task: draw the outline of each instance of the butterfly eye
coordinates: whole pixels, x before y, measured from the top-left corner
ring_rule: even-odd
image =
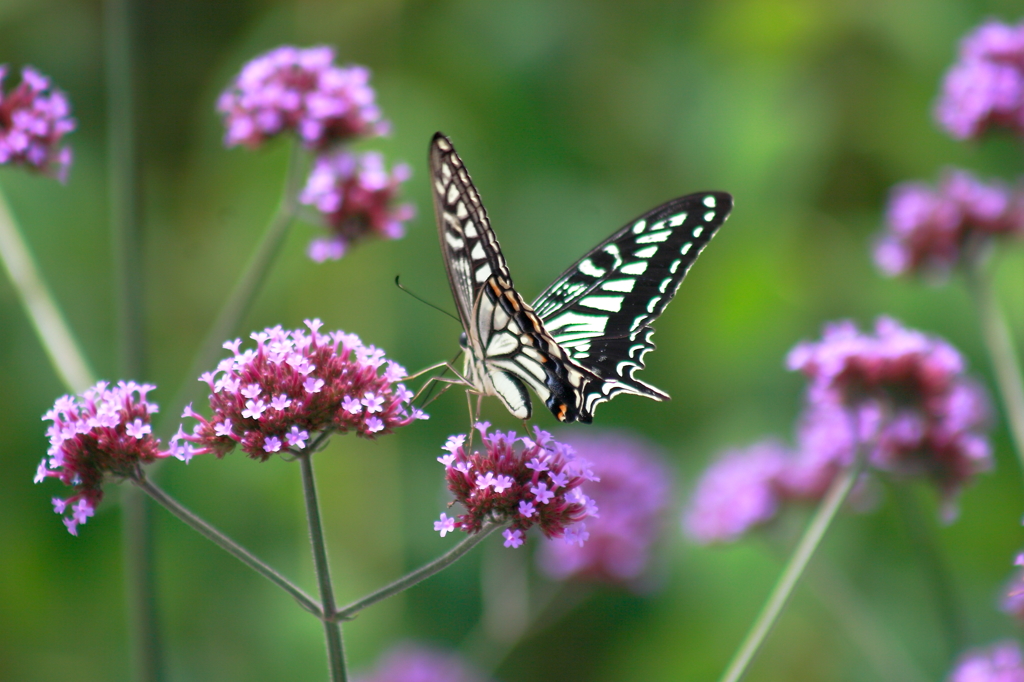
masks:
[[[464,331],[460,333],[459,340],[459,344],[462,349],[466,351],[470,350],[469,349],[467,333]]]

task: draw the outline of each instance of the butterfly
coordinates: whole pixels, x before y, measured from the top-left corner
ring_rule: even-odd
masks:
[[[561,422],[591,422],[597,405],[621,393],[641,395],[660,401],[670,396],[633,376],[644,367],[643,356],[653,348],[651,323],[663,312],[692,263],[730,213],[733,198],[725,192],[704,192],[676,198],[651,210],[617,230],[567,269],[530,306],[517,292],[480,197],[450,139],[438,131],[430,142],[429,161],[434,205],[444,263],[463,329],[459,343],[465,352],[463,379],[475,394],[497,396],[515,418],[529,419],[533,411],[528,386]]]

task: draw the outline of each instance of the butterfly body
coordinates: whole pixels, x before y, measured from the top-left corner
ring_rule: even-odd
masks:
[[[464,331],[460,342],[466,352],[464,377],[476,393],[497,396],[514,416],[526,420],[533,414],[528,388],[538,395],[559,421],[591,421],[597,405],[620,393],[631,393],[665,401],[669,395],[633,377],[635,370],[643,368],[643,355],[653,348],[650,323],[662,312],[694,259],[728,215],[733,201],[727,193],[711,192],[676,198],[631,222],[582,257],[529,305],[517,292],[478,193],[449,139],[437,132],[430,145],[430,167],[435,210],[445,266]]]

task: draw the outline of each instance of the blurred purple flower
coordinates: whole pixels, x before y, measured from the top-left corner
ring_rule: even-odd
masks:
[[[1017,133],[1024,131],[1024,23],[1013,27],[991,19],[970,33],[961,41],[960,59],[946,74],[935,113],[938,122],[956,139],[971,139],[979,137],[992,126],[1003,127]]]
[[[774,441],[763,441],[742,450],[728,451],[705,471],[698,484],[689,508],[684,517],[684,529],[691,538],[701,544],[733,542],[753,527],[770,521],[778,511],[780,500],[778,478],[792,457],[784,446]]]
[[[411,204],[393,205],[399,185],[410,177],[411,169],[405,164],[396,165],[389,176],[380,153],[373,152],[357,155],[343,149],[317,156],[314,167],[300,196],[300,203],[314,207],[323,214],[332,235],[327,238],[313,239],[308,250],[309,257],[316,262],[341,259],[350,244],[372,234],[389,239],[400,239],[404,233],[403,222],[412,218],[415,213]]]
[[[377,438],[426,415],[410,406],[412,394],[399,380],[405,376],[405,369],[384,357],[383,350],[364,345],[356,335],[337,331],[321,335],[319,320],[306,320],[307,330],[284,330],[279,326],[251,334],[258,347],[242,351],[239,338],[223,345],[235,355],[220,362],[216,370],[199,378],[210,386],[210,404],[214,415],[208,420],[187,407],[183,416],[198,420],[190,435],[181,430],[171,439],[173,455],[187,462],[192,456],[211,452],[220,458],[239,445],[253,458],[264,461],[283,448],[305,449],[309,435],[329,431],[344,433],[351,431],[366,438]]]
[[[1024,553],[1017,555],[1014,563],[1018,568],[1015,572],[1015,574],[1005,591],[1000,606],[1001,610],[1013,616],[1020,621],[1024,621]]]
[[[62,183],[66,181],[72,159],[71,149],[67,146],[59,147],[62,137],[76,128],[76,122],[70,115],[70,105],[64,93],[51,87],[50,80],[31,67],[23,67],[21,84],[9,92],[0,94],[0,164],[21,165],[57,178]],[[7,74],[7,66],[0,67],[0,86]]]
[[[547,538],[562,538],[567,542],[583,543],[589,535],[584,519],[598,516],[597,506],[579,487],[585,482],[599,480],[592,470],[590,462],[577,456],[572,447],[553,440],[550,434],[535,427],[535,438],[517,438],[514,431],[488,433],[489,423],[483,422],[476,425],[484,445],[484,452],[465,453],[465,435],[451,436],[443,449],[447,454],[437,458],[445,467],[448,488],[466,511],[453,525],[443,514],[440,522],[435,522],[435,529],[443,534],[457,528],[469,533],[477,533],[486,520],[494,519],[512,523],[504,546],[519,547],[526,531],[536,523]],[[517,441],[523,442],[521,448],[514,447]]]
[[[70,534],[77,535],[77,527],[91,517],[103,496],[102,483],[106,477],[127,478],[137,473],[139,466],[168,456],[169,452],[161,451],[159,440],[153,437],[150,423],[151,415],[158,411],[158,406],[146,401],[146,395],[154,386],[123,381],[112,387],[107,382],[100,382],[76,398],[69,395],[62,396],[42,419],[54,422],[46,431],[51,445],[36,471],[35,482],[39,483],[49,477],[57,478],[75,491],[67,499],[53,498],[54,509],[59,515],[71,510],[71,516],[63,518]]]
[[[334,49],[324,46],[302,49],[291,46],[282,46],[257,57],[245,65],[240,73],[219,98],[216,109],[225,116],[225,145],[230,147],[242,144],[254,149],[273,136],[285,132],[294,131],[307,148],[321,150],[339,142],[355,138],[386,134],[388,129],[375,102],[375,93],[369,85],[369,70],[361,66],[337,67],[334,63]]]
[[[542,570],[554,579],[562,580],[574,576],[594,577],[612,582],[633,582],[642,577],[648,566],[652,546],[659,537],[672,497],[672,475],[661,456],[649,445],[636,438],[622,434],[609,433],[599,436],[576,436],[570,441],[578,455],[589,461],[593,472],[600,480],[587,484],[587,490],[600,509],[600,516],[587,523],[589,537],[583,546],[556,541],[543,542],[537,557]]]
[[[948,678],[948,682],[1024,682],[1024,663],[1019,645],[1013,641],[1003,641],[987,648],[971,650],[960,657]]]
[[[805,422],[804,430],[846,428],[846,435],[833,438],[832,445],[849,450],[850,433],[864,449],[870,466],[904,476],[927,476],[940,488],[950,514],[953,500],[961,488],[977,473],[991,468],[992,460],[986,433],[989,409],[984,391],[965,376],[963,358],[947,341],[905,328],[893,319],[884,317],[877,320],[874,335],[861,334],[850,321],[828,324],[820,342],[798,344],[788,355],[788,368],[801,371],[811,380],[807,391],[808,419],[829,419],[831,426],[821,427]],[[843,410],[850,425],[837,428],[835,410]]]
[[[985,184],[966,171],[951,169],[945,173],[937,190],[921,183],[906,183],[896,186],[891,193],[887,210],[887,229],[875,245],[875,262],[885,274],[894,275],[914,273],[945,274],[959,263],[965,243],[970,239],[1002,234],[1021,236],[1024,232],[1024,197],[999,183]]]
[[[368,675],[355,676],[356,682],[488,682],[489,678],[469,664],[457,653],[430,646],[412,643],[405,643],[394,647],[381,658],[375,670]]]

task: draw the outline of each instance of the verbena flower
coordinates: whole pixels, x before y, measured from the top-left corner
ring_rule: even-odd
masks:
[[[356,682],[487,682],[487,678],[455,652],[413,643],[405,643],[394,647],[382,657],[374,671],[368,675],[355,677]]]
[[[160,451],[160,441],[153,437],[150,423],[151,415],[158,411],[158,406],[146,401],[146,395],[154,386],[121,381],[115,387],[101,381],[77,397],[65,395],[42,418],[54,422],[47,430],[50,443],[47,454],[39,464],[34,480],[37,484],[50,477],[56,478],[75,491],[69,498],[52,498],[55,512],[64,516],[63,520],[70,534],[77,535],[77,528],[93,515],[103,496],[102,484],[107,477],[126,478],[136,473],[140,465],[167,456],[168,452]]]
[[[543,542],[537,556],[541,569],[552,578],[562,580],[575,576],[601,579],[606,581],[635,583],[645,572],[649,564],[652,547],[661,533],[665,515],[671,503],[673,486],[671,473],[659,454],[649,445],[635,438],[622,434],[609,433],[599,436],[576,436],[570,441],[577,454],[590,462],[592,472],[601,480],[586,484],[586,489],[600,509],[600,516],[587,522],[588,540],[582,545],[555,540]]]
[[[991,127],[1002,127],[1019,134],[1024,130],[1024,24],[1010,26],[997,21],[989,21],[977,28],[963,39],[960,46],[960,59],[946,74],[935,113],[938,122],[956,139],[971,139],[979,137]]]
[[[59,146],[63,136],[76,128],[76,122],[70,115],[70,105],[64,93],[51,87],[50,79],[42,75],[31,67],[23,67],[21,84],[5,94],[0,91],[0,164],[21,165],[57,178],[62,182],[66,181],[72,159],[71,148]],[[0,67],[0,85],[7,75],[7,66]]]
[[[984,391],[966,376],[962,357],[947,341],[905,328],[891,318],[883,317],[877,320],[874,334],[861,334],[851,321],[827,324],[821,341],[800,343],[788,354],[788,368],[802,372],[811,380],[807,391],[808,413],[810,419],[848,420],[845,435],[833,441],[841,444],[854,438],[872,468],[900,475],[929,477],[939,488],[945,500],[947,515],[953,511],[952,502],[961,488],[977,473],[989,469],[993,463],[986,433],[990,411]]]
[[[701,544],[735,541],[753,527],[770,521],[778,511],[781,500],[778,478],[790,459],[790,452],[777,441],[763,441],[743,450],[728,451],[705,471],[699,482],[683,521],[685,530],[692,539]]]
[[[252,148],[258,147],[268,139],[284,132],[294,132],[307,148],[321,150],[339,142],[355,138],[385,134],[389,128],[375,102],[375,93],[369,85],[369,70],[361,66],[341,67],[334,65],[334,49],[324,46],[302,49],[291,46],[282,46],[257,57],[245,65],[240,73],[218,99],[217,110],[224,115],[226,130],[224,141],[226,146],[245,145]]]
[[[969,240],[1008,234],[1020,237],[1024,231],[1024,202],[1021,195],[998,183],[985,184],[966,171],[951,169],[945,173],[937,189],[915,182],[898,185],[892,190],[887,209],[887,230],[876,243],[874,255],[877,266],[888,275],[899,275],[912,273],[945,274],[959,263],[965,246]]]
[[[971,650],[960,657],[948,678],[949,682],[1024,682],[1024,662],[1019,645],[1015,642],[1007,640],[985,648]]]
[[[586,460],[577,456],[572,447],[553,440],[549,434],[535,427],[535,438],[517,438],[514,431],[486,433],[490,423],[477,423],[485,451],[469,454],[464,450],[465,435],[451,436],[444,447],[446,454],[437,459],[445,466],[448,488],[467,512],[449,520],[444,513],[434,527],[443,534],[457,528],[469,533],[478,532],[485,521],[511,522],[504,534],[506,547],[517,547],[521,545],[529,528],[537,524],[547,538],[561,538],[566,542],[583,544],[590,535],[584,520],[598,515],[597,505],[580,489],[583,482],[599,480]]]
[[[340,331],[320,334],[321,320],[306,320],[307,329],[285,330],[278,326],[250,334],[257,347],[243,350],[239,339],[223,344],[234,356],[221,361],[216,370],[200,377],[211,389],[209,400],[213,414],[208,420],[188,407],[183,416],[198,420],[190,435],[181,428],[172,440],[172,454],[186,461],[196,454],[213,453],[220,457],[240,446],[250,457],[263,461],[279,452],[303,450],[317,434],[329,431],[344,433],[351,431],[362,437],[375,438],[427,415],[409,405],[413,394],[400,381],[407,374],[401,366],[385,358],[383,350],[363,344],[357,336]]]
[[[332,233],[328,238],[314,239],[309,246],[308,255],[314,261],[336,260],[342,257],[350,244],[371,235],[392,239],[402,238],[404,232],[403,222],[411,219],[415,212],[410,204],[394,205],[400,184],[410,177],[411,171],[407,164],[397,164],[389,174],[379,153],[371,152],[359,155],[343,150],[319,155],[300,197],[300,202],[314,207],[323,214],[325,223]]]

